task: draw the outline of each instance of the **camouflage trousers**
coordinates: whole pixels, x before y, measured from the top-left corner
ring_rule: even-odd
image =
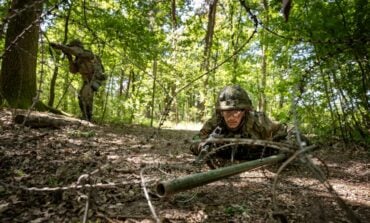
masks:
[[[88,121],[91,121],[92,119],[93,107],[93,102],[94,92],[92,88],[91,83],[85,82],[84,83],[79,93],[78,100],[79,98],[79,106],[82,113],[82,118]]]

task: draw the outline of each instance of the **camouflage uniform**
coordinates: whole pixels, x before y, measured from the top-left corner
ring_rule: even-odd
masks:
[[[202,127],[197,137],[201,139],[207,139],[216,128],[222,129],[217,133],[226,138],[243,138],[254,139],[273,140],[275,141],[283,139],[287,136],[287,130],[286,126],[272,121],[263,113],[253,111],[252,103],[247,93],[239,86],[227,86],[220,92],[216,108],[216,113]],[[238,128],[232,130],[228,128],[226,123],[220,112],[225,110],[245,110],[245,114]],[[235,159],[249,160],[259,158],[261,157],[261,151],[254,149],[245,149],[243,145],[239,145],[235,153]],[[202,148],[203,144],[193,144],[190,149],[194,155],[198,155]],[[217,153],[218,156],[226,158],[230,158],[231,150],[224,150]],[[264,155],[270,155],[279,151],[269,150],[263,151]]]
[[[57,49],[62,50],[67,57],[69,61],[69,69],[72,74],[80,73],[83,80],[83,84],[80,91],[78,96],[80,109],[83,115],[83,118],[91,122],[92,117],[93,101],[94,92],[98,90],[102,83],[106,78],[104,74],[104,68],[101,61],[99,57],[95,55],[90,51],[84,49],[82,43],[78,40],[72,40],[69,45],[64,45],[52,43],[51,46]],[[74,60],[72,56],[75,56]]]
[[[218,125],[222,130],[221,134],[225,137],[233,137],[237,136],[241,138],[261,139],[268,140],[272,140],[279,136],[287,136],[287,130],[285,126],[281,124],[271,121],[263,112],[248,111],[245,116],[240,126],[237,130],[229,131],[223,118],[218,114],[215,115],[204,124],[200,131],[199,136],[201,139],[205,139],[209,137],[209,136]]]
[[[207,139],[214,130],[218,127],[222,130],[219,133],[222,137],[227,138],[239,138],[258,139],[276,141],[284,140],[288,134],[287,133],[287,128],[285,125],[274,122],[269,119],[264,113],[252,111],[248,111],[245,116],[240,126],[237,130],[230,131],[227,126],[225,122],[221,116],[217,114],[215,115],[204,124],[198,135],[199,139]],[[236,159],[249,160],[260,158],[262,151],[255,149],[245,149],[242,145],[238,147],[235,156]],[[191,145],[191,150],[194,155],[198,155],[202,147],[197,144]],[[230,150],[224,150],[226,151],[221,151],[218,155],[225,158],[230,158]],[[278,151],[268,149],[263,152],[265,156],[268,155],[274,154]]]

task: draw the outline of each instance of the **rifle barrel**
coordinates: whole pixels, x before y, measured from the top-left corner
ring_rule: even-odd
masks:
[[[225,167],[207,171],[207,172],[193,174],[180,177],[176,179],[167,181],[163,181],[157,184],[156,190],[159,196],[167,196],[183,191],[187,190],[210,183],[215,181],[235,175],[267,164],[272,164],[285,159],[287,155],[282,153],[282,154],[275,155],[264,158],[251,161],[244,162],[237,164]]]

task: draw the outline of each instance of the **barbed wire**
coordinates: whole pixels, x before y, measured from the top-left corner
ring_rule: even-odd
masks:
[[[119,55],[124,56],[121,63],[121,64],[125,63],[122,61],[128,61],[135,67],[146,75],[147,75],[153,79],[154,80],[155,79],[152,74],[148,72],[128,56],[126,51],[123,51],[123,52],[117,49],[117,47],[112,45],[105,40],[100,37],[93,29],[88,29],[90,28],[86,27],[86,23],[84,24],[83,24],[78,20],[71,19],[71,21],[78,25],[79,26],[85,28],[91,33],[95,40],[97,40],[107,46],[114,52],[118,53]],[[161,88],[164,91],[165,95],[169,95],[169,93],[165,87],[164,88],[163,83],[158,80],[156,80],[156,82]],[[171,67],[171,69],[175,69],[173,68]],[[177,70],[174,71],[178,72]]]
[[[168,103],[166,103],[165,108],[161,115],[158,126],[157,132],[161,129],[169,114],[171,110],[171,106],[173,102],[175,97],[182,91],[190,86],[195,82],[204,76],[215,70],[237,54],[237,52],[241,50],[249,41],[246,42],[243,46],[227,59],[216,66],[207,72],[202,74],[189,82],[184,86],[177,90],[174,95],[170,95],[164,86],[159,82],[158,82],[162,89],[169,98]],[[282,38],[287,38],[273,31],[264,25],[261,20],[259,20],[257,16],[251,12],[251,8],[246,5],[245,1],[240,0],[241,4],[245,8],[247,12],[254,24],[255,30],[252,35],[253,36],[257,30],[258,26],[260,26],[272,33],[273,33]],[[88,30],[94,37],[98,37],[106,45],[106,41],[102,40],[88,25],[86,19],[85,11],[86,6],[84,1],[84,12],[85,24],[79,24],[88,28]],[[28,27],[15,39],[12,42],[5,51],[8,51],[12,46],[16,44],[17,40],[33,26],[37,21],[35,21]],[[15,14],[8,16],[7,20],[14,17],[23,11],[34,5],[35,3],[31,5],[27,5],[22,9],[16,12]],[[50,14],[53,9],[51,9],[44,15]],[[147,75],[151,76],[151,73],[145,72]],[[297,42],[302,39],[296,39]],[[1,54],[0,59],[4,56]],[[57,3],[54,7],[58,7]],[[110,48],[115,49],[114,46]],[[313,42],[312,40],[308,42]],[[327,43],[332,43],[331,41]],[[155,132],[153,135],[157,134]],[[43,1],[38,1],[41,2]]]
[[[253,18],[256,24],[257,24],[265,30],[270,33],[282,39],[285,39],[290,41],[302,43],[321,44],[346,44],[351,45],[355,43],[362,43],[370,41],[370,36],[365,36],[357,38],[353,38],[349,37],[341,40],[315,40],[311,38],[307,39],[303,38],[304,37],[299,38],[289,37],[278,33],[265,25],[257,16],[253,16],[252,12],[251,14],[251,9],[246,5],[245,0],[240,0],[240,2],[245,9],[249,11],[249,14],[254,17]]]
[[[90,179],[90,176],[100,171],[93,171],[90,175],[82,174],[78,179],[76,184],[68,186],[51,188],[47,187],[39,188],[33,187],[29,188],[23,187],[18,187],[24,190],[33,191],[47,191],[66,190],[75,189],[98,188],[111,188],[121,184],[112,183],[108,184],[81,184],[82,179]],[[250,40],[257,31],[256,28],[251,36],[234,54],[230,56],[221,63],[215,66],[212,70],[213,71],[233,57],[239,53]],[[287,164],[280,167],[281,168],[280,172],[293,160],[297,157],[309,151],[311,147],[304,148],[300,147],[302,148],[293,156],[288,160]],[[160,165],[156,165],[145,167],[140,172],[143,190],[146,190],[145,182],[148,182],[144,179],[143,175],[145,171],[150,168],[159,168],[165,166],[161,164]],[[171,98],[169,105],[170,106],[172,102],[174,97],[181,91],[189,87],[193,83],[209,73],[209,71],[199,76],[183,87],[176,92],[175,96]],[[90,193],[86,198],[85,208],[84,215],[84,222],[88,221],[87,220],[87,212],[89,208],[89,202]],[[320,171],[314,171],[319,177],[320,181],[327,183],[327,188],[332,189],[332,186],[327,182],[325,178],[321,176]],[[11,42],[15,47],[18,39],[26,33],[31,28],[27,27],[16,39]],[[42,56],[41,68],[42,66],[41,72],[40,70],[41,80],[44,73],[43,69],[44,59]],[[152,213],[157,221],[159,220],[158,216],[156,215],[154,207],[152,206],[153,210]],[[214,152],[224,149],[227,146],[225,145],[217,149]],[[33,104],[32,108],[39,97],[39,91]],[[243,143],[235,143],[231,144],[226,145],[228,146],[233,145],[238,145]],[[150,203],[149,195],[144,191],[145,194],[148,195],[147,199]],[[297,134],[297,139],[300,146],[300,140]],[[127,182],[120,185],[125,185],[130,184]],[[40,81],[40,89],[41,89],[42,80]],[[159,126],[159,130],[163,124],[163,123]],[[4,56],[1,54],[0,59]],[[309,165],[313,165],[311,161]],[[175,164],[180,166],[183,164]],[[30,25],[36,24],[35,22]],[[43,47],[41,51],[44,51]],[[40,16],[40,21],[42,21]],[[151,203],[148,204],[151,206]],[[274,178],[277,179],[278,177]]]
[[[202,74],[191,80],[186,84],[182,87],[177,90],[176,91],[171,97],[167,104],[166,105],[164,110],[162,114],[161,113],[160,121],[158,125],[157,130],[152,134],[151,138],[153,138],[160,130],[167,118],[171,110],[171,106],[174,99],[178,94],[189,87],[195,82],[199,80],[203,77],[207,75],[216,70],[224,64],[231,60],[234,57],[239,54],[244,47],[252,40],[254,36],[257,32],[258,25],[257,21],[257,17],[251,12],[250,8],[246,5],[244,1],[240,0],[242,2],[244,2],[243,5],[250,16],[252,21],[254,24],[254,29],[252,33],[246,41],[238,48],[230,55],[224,59],[224,60],[217,64],[212,68],[208,70]]]
[[[342,44],[351,45],[357,43],[365,43],[370,41],[370,36],[365,37],[367,36],[357,38],[353,38],[349,37],[345,39],[339,40],[320,40],[306,39],[302,37],[301,38],[297,38],[285,36],[280,34],[266,26],[259,20],[258,19],[258,24],[264,29],[268,32],[282,39],[300,43],[307,43],[325,45],[338,44]]]
[[[281,35],[273,31],[269,28],[264,25],[260,19],[252,12],[250,7],[246,4],[245,0],[240,0],[241,5],[243,6],[248,14],[254,25],[254,31],[249,39],[232,55],[219,64],[214,67],[208,71],[200,75],[192,80],[184,86],[177,90],[174,95],[172,95],[170,99],[166,105],[164,110],[161,115],[159,123],[157,129],[151,137],[158,133],[161,128],[166,120],[171,110],[171,105],[178,93],[192,85],[193,83],[212,72],[238,54],[243,49],[245,45],[249,43],[255,33],[257,33],[258,27],[259,26],[271,33],[281,38],[290,40],[298,42],[304,42],[324,44],[345,43],[352,43],[356,42],[352,39],[347,40],[349,41],[338,41],[336,42],[331,40],[325,41],[317,40],[319,41],[309,40],[304,40],[303,38],[299,38],[295,39]],[[361,39],[357,40],[361,42]]]
[[[13,9],[11,7],[8,11],[9,13],[6,17],[2,19],[2,23],[0,25],[0,37],[2,37],[4,33],[3,34],[4,28],[13,18],[14,18],[18,16],[24,12],[34,7],[38,4],[40,4],[44,2],[46,0],[37,0],[29,4],[25,4],[23,8],[19,9]]]
[[[136,185],[141,186],[144,193],[144,196],[147,201],[153,217],[158,223],[160,219],[157,213],[151,198],[153,194],[148,189],[148,184],[154,183],[159,181],[152,179],[147,179],[145,176],[145,172],[151,169],[160,171],[162,173],[167,177],[176,177],[178,175],[171,173],[176,169],[183,171],[189,171],[194,172],[195,169],[200,169],[199,166],[186,162],[182,162],[169,164],[157,163],[145,165],[140,168],[140,180],[131,180],[128,182],[119,182],[101,183],[91,184],[91,177],[106,170],[113,168],[113,165],[119,164],[125,158],[121,158],[110,163],[105,164],[94,170],[86,174],[83,174],[79,176],[75,183],[68,186],[54,187],[29,187],[8,185],[2,182],[0,184],[7,188],[19,189],[34,192],[50,192],[70,190],[87,190],[79,197],[85,199],[85,206],[83,212],[84,213],[83,218],[86,223],[88,219],[88,212],[90,199],[93,199],[91,191],[93,189],[116,189],[123,186]],[[314,167],[309,167],[315,169],[319,168],[305,155],[317,147],[313,145],[303,148],[302,150],[298,150],[289,157],[284,163],[280,165],[279,169],[275,176],[272,189],[273,195],[273,207],[277,207],[276,194],[276,189],[277,183],[281,176],[282,171],[293,161],[303,156],[310,161],[310,165],[314,165]],[[346,205],[327,180],[327,178],[323,172],[319,170],[312,171],[315,175],[319,175],[318,179],[329,191],[329,193],[336,197],[339,202],[341,202],[340,206],[345,209]],[[279,216],[279,212],[274,208],[273,216]],[[356,219],[357,217],[353,212],[350,219]],[[192,200],[195,196],[195,193],[191,198],[186,201]],[[217,151],[220,151],[226,147],[224,147]],[[351,213],[351,210],[346,210],[350,213]],[[303,164],[306,165],[308,161]]]
[[[43,19],[53,11],[58,8],[58,4],[55,4],[55,5],[51,7],[44,12],[39,15],[35,20],[31,21],[29,25],[22,30],[10,43],[0,55],[0,61],[4,57],[6,53],[10,52],[13,47],[17,45],[18,41],[23,38],[24,38],[24,35],[28,32],[30,32],[31,28],[32,28],[38,24],[42,23]],[[43,0],[39,1],[42,2]]]
[[[170,171],[176,169],[187,171],[194,171],[194,166],[189,164],[185,162],[172,164],[167,164],[157,163],[146,165],[140,168],[140,180],[133,180],[122,182],[97,183],[93,184],[91,183],[93,179],[92,177],[106,170],[112,168],[126,159],[120,158],[113,162],[107,163],[88,173],[83,174],[78,177],[75,183],[73,183],[67,186],[49,187],[27,187],[20,185],[16,186],[7,184],[1,181],[0,184],[6,188],[11,188],[15,190],[22,190],[32,192],[52,192],[72,190],[76,191],[80,194],[79,198],[85,199],[85,204],[83,212],[83,222],[88,222],[88,211],[90,207],[90,199],[93,199],[92,195],[91,190],[96,189],[116,189],[120,187],[126,186],[135,185],[141,186],[144,192],[145,197],[148,201],[148,203],[151,208],[152,213],[157,222],[160,222],[153,205],[151,204],[150,197],[147,187],[147,184],[157,182],[154,180],[149,180],[145,178],[144,174],[146,170],[153,169],[159,170],[164,174],[163,168],[169,168]],[[79,193],[78,190],[85,190],[85,193]]]
[[[277,199],[276,200],[277,194],[276,195],[277,187],[277,183],[280,178],[282,172],[289,164],[298,159],[300,160],[300,164],[302,164],[308,168],[308,169],[314,176],[328,191],[335,199],[341,208],[341,209],[345,211],[348,219],[352,222],[360,222],[357,216],[347,205],[334,189],[328,180],[329,170],[327,169],[325,174],[317,165],[316,166],[313,162],[307,155],[318,147],[317,145],[312,145],[304,147],[296,145],[296,148],[300,148],[294,151],[290,150],[289,151],[291,155],[280,166],[274,178],[272,187],[272,191],[273,197],[272,196],[273,218],[285,218],[285,216],[278,210]],[[211,158],[218,153],[227,149],[232,149],[232,146],[237,145],[243,144],[242,141],[238,143],[233,143],[225,144],[221,146],[217,147],[204,157],[201,163],[205,165],[206,161],[213,159]],[[327,166],[323,160],[319,159],[322,164],[327,168]],[[311,187],[318,184],[314,184],[309,186]],[[263,156],[263,151],[260,155]],[[219,143],[222,139],[218,140]],[[238,138],[234,140],[239,140]],[[250,144],[245,142],[245,144]],[[255,145],[254,143],[250,145]]]
[[[298,158],[301,164],[305,165],[308,169],[314,176],[328,191],[336,200],[339,205],[346,213],[347,217],[351,222],[356,223],[360,222],[358,218],[354,212],[348,207],[344,201],[338,194],[334,189],[329,182],[327,177],[321,169],[316,165],[313,162],[307,155],[307,153],[318,147],[315,145],[304,147],[301,140],[301,136],[298,117],[296,110],[297,103],[295,103],[295,99],[298,87],[293,89],[292,101],[291,106],[291,112],[293,116],[293,122],[295,130],[297,145],[298,150],[287,159],[279,168],[274,179],[272,190],[273,198],[272,196],[273,217],[282,221],[284,221],[285,216],[279,211],[277,203],[276,194],[276,188],[277,182],[281,173],[290,163]]]

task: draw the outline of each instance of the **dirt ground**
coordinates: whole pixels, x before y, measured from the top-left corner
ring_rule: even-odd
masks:
[[[209,170],[206,166],[198,167],[191,164],[194,158],[188,150],[191,138],[196,132],[180,130],[161,130],[133,125],[109,126],[79,126],[73,125],[60,128],[29,128],[14,124],[10,110],[0,109],[0,222],[131,222],[156,222],[157,218],[164,222],[279,222],[314,222],[357,222],[369,222],[370,216],[369,152],[361,146],[348,145],[335,141],[320,145],[318,150],[311,153],[313,159],[328,177],[328,182],[344,202],[344,207],[340,206],[333,193],[328,192],[327,188],[315,178],[303,162],[295,161],[277,176],[278,165],[256,169],[167,197],[159,197],[156,193],[156,185],[162,181]],[[273,187],[275,178],[278,180],[274,191]],[[277,200],[272,200],[275,191]],[[355,214],[351,218],[347,213]]]

